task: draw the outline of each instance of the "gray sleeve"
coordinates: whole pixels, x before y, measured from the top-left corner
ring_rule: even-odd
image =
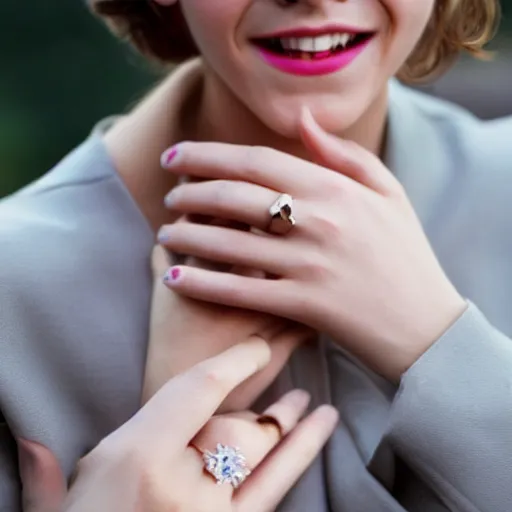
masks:
[[[459,512],[510,512],[512,508],[512,340],[493,327],[471,302],[468,310],[403,377],[391,414],[391,423],[386,437],[396,452],[435,492],[450,509]]]
[[[1,422],[1,414],[0,417],[0,512],[19,512],[22,510],[20,493],[21,486],[18,474],[16,459],[17,455],[16,445],[6,424]]]

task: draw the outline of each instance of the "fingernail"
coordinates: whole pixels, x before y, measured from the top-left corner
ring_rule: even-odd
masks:
[[[301,407],[307,405],[311,398],[310,394],[306,391],[301,389],[296,389],[286,394],[286,401],[297,407]]]
[[[160,244],[164,244],[169,241],[170,237],[168,232],[164,229],[166,228],[161,228],[157,235],[157,239]]]
[[[171,267],[166,273],[163,279],[165,283],[175,282],[180,278],[181,272],[180,268],[178,267]]]
[[[171,167],[171,166],[175,159],[178,153],[178,148],[177,146],[173,146],[164,152],[161,157],[161,165],[164,169],[167,168]]]
[[[172,208],[174,202],[174,198],[175,196],[172,191],[169,193],[168,193],[164,200],[164,203],[167,208]]]

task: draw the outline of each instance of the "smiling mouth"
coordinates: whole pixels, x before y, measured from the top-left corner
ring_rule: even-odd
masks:
[[[286,57],[299,60],[314,60],[325,59],[351,51],[363,46],[374,36],[374,33],[354,33],[341,32],[312,37],[281,37],[257,38],[252,41],[261,49],[281,57]]]

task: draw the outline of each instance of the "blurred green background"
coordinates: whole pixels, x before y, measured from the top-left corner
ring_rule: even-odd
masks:
[[[0,0],[0,60],[2,73],[0,83],[0,198],[14,191],[48,170],[87,135],[95,122],[104,116],[125,111],[147,91],[158,76],[157,72],[112,37],[104,27],[88,13],[83,1],[41,2],[28,3],[17,0]],[[512,1],[504,0],[504,18],[500,35],[493,48],[499,51],[497,60],[491,64],[475,63],[464,61],[436,86],[427,88],[432,93],[447,97],[467,106],[483,117],[492,117],[512,113]]]

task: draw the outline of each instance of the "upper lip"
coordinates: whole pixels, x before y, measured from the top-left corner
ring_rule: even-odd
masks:
[[[291,37],[313,37],[336,33],[345,33],[357,35],[357,34],[372,33],[373,31],[348,26],[339,24],[330,24],[317,27],[306,26],[280,30],[258,36],[254,39],[284,38]]]

